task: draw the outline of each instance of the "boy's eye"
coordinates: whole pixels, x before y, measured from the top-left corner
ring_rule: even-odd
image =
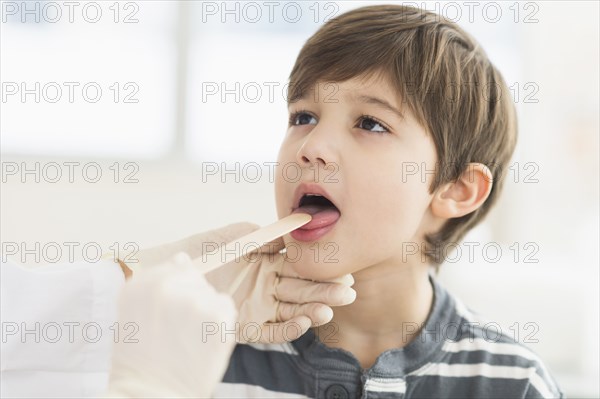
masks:
[[[302,112],[297,112],[291,115],[290,118],[290,122],[289,120],[290,125],[299,125],[316,124],[317,122],[315,117],[305,112],[300,111]]]
[[[360,119],[358,127],[372,132],[388,132],[388,130],[384,125],[373,118],[368,116],[365,116]]]

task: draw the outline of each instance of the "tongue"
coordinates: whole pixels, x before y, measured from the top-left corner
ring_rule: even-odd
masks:
[[[336,222],[340,217],[340,213],[338,209],[334,207],[327,207],[316,205],[304,205],[294,210],[292,213],[304,213],[312,215],[312,220],[308,223],[300,228],[302,230],[310,230],[327,226],[331,224]]]

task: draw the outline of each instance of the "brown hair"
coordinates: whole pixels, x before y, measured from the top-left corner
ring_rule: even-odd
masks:
[[[431,194],[443,184],[456,181],[471,161],[486,164],[492,173],[493,185],[488,198],[476,211],[458,218],[448,219],[438,232],[427,235],[423,252],[429,262],[438,268],[444,259],[446,245],[457,243],[474,226],[482,220],[496,201],[503,186],[503,171],[510,160],[516,143],[517,131],[516,111],[504,79],[475,40],[455,23],[435,13],[403,5],[376,5],[354,9],[328,21],[303,46],[289,77],[288,102],[292,102],[301,97],[317,82],[342,82],[355,77],[383,74],[391,81],[402,100],[418,121],[432,135],[439,158],[434,180],[429,190]]]

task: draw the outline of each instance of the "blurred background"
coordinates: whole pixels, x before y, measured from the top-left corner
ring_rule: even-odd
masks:
[[[273,183],[268,173],[287,128],[286,81],[301,46],[325,21],[347,10],[375,2],[233,2],[161,1],[84,2],[3,1],[0,46],[2,180],[0,198],[2,256],[29,267],[68,255],[68,243],[72,243],[74,258],[95,258],[94,249],[105,252],[149,246],[242,220],[266,225],[276,219]],[[404,2],[442,14],[460,24],[480,42],[511,88],[519,119],[519,141],[500,202],[488,219],[465,238],[474,252],[458,248],[439,273],[443,283],[474,310],[493,320],[543,358],[568,397],[600,397],[598,384],[599,322],[599,7],[598,2],[554,1],[550,2]]]

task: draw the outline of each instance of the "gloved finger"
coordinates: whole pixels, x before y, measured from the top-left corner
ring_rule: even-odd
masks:
[[[296,272],[293,267],[293,263],[284,261],[281,270],[277,273],[281,276],[302,279],[306,279]],[[339,283],[345,285],[349,287],[354,284],[354,279],[351,274],[347,274],[336,278],[320,281],[325,282]]]
[[[299,316],[285,322],[279,323],[265,323],[262,328],[260,341],[264,343],[283,343],[292,341],[299,338],[301,336],[311,327],[311,320],[305,316]]]
[[[345,285],[349,287],[353,285],[355,281],[352,275],[353,274],[347,274],[340,277],[339,277],[332,279],[322,281],[324,282],[328,282],[337,283]]]
[[[295,278],[280,277],[278,283],[274,288],[276,299],[283,302],[296,303],[301,304],[313,302],[321,303],[330,306],[342,306],[354,302],[356,295],[356,291],[350,287],[337,283],[326,283],[316,282]]]
[[[286,321],[302,315],[306,316],[310,318],[313,326],[316,326],[328,323],[333,317],[333,311],[330,307],[320,303],[309,303],[303,304],[279,302],[277,320]]]

